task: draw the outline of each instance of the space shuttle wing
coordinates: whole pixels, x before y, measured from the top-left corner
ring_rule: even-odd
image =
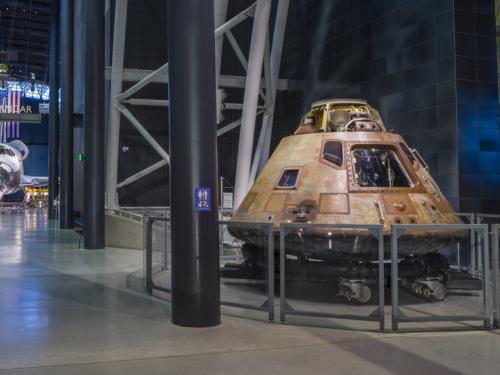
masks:
[[[21,182],[20,186],[22,187],[33,186],[40,186],[47,185],[48,183],[48,177],[29,176],[25,175],[24,175]]]

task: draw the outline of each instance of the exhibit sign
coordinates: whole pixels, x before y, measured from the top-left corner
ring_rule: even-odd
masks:
[[[41,114],[25,113],[0,113],[0,122],[14,123],[17,125],[21,124],[19,123],[41,124]],[[17,129],[16,131],[18,134],[19,132]]]
[[[206,211],[210,211],[212,210],[211,199],[211,188],[202,187],[198,187],[194,189],[194,209],[201,212]]]

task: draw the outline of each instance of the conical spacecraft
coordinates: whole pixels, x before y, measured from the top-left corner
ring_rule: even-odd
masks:
[[[277,246],[280,223],[363,224],[384,224],[384,237],[389,238],[392,224],[457,224],[461,222],[430,173],[427,166],[416,150],[411,149],[400,135],[386,129],[379,113],[364,100],[350,99],[316,101],[304,116],[294,134],[282,139],[245,198],[234,213],[233,219],[239,221],[273,221]],[[365,279],[370,277],[371,271],[369,264],[377,259],[377,241],[364,229],[306,228],[286,237],[287,254],[292,254],[301,262],[315,261],[331,265],[348,279]],[[458,231],[419,231],[408,231],[400,240],[398,250],[406,263],[411,263],[413,279],[433,279],[444,285],[448,266],[446,261],[438,251],[457,242],[465,233]],[[248,263],[259,264],[266,239],[261,230],[229,225],[229,233],[245,242],[244,255]],[[434,298],[444,298],[441,286],[435,287]],[[390,241],[386,240],[386,255],[389,255]],[[364,262],[368,265],[363,271],[359,265]]]

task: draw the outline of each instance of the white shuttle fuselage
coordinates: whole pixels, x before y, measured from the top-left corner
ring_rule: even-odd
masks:
[[[29,153],[27,146],[23,142],[16,140],[6,144],[0,143],[0,202],[5,195],[14,193],[27,186],[42,185],[47,184],[49,178],[45,177],[32,177],[24,175],[23,162],[27,157]]]

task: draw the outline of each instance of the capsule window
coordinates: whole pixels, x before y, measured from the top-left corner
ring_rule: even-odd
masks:
[[[328,141],[324,144],[323,153],[323,158],[326,160],[339,166],[341,166],[343,162],[343,153],[342,142],[338,141]]]
[[[282,174],[277,185],[278,187],[283,188],[292,188],[296,187],[299,171],[298,169],[285,169]]]
[[[412,187],[413,183],[405,170],[396,154],[392,150],[384,148],[357,148],[352,151],[352,159],[355,175],[355,179],[357,184],[362,187],[393,188]]]

